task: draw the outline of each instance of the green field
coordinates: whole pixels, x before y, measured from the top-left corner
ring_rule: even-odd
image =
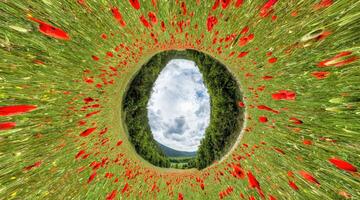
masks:
[[[9,200],[60,199],[132,199],[196,200],[209,199],[323,200],[360,199],[360,175],[358,171],[360,156],[360,67],[359,63],[360,53],[360,2],[356,0],[278,0],[150,0],[66,0],[62,1],[42,0],[1,0],[0,5],[0,199]],[[128,136],[128,131],[124,121],[124,96],[129,85],[141,67],[155,55],[163,51],[192,49],[209,55],[225,65],[239,84],[244,99],[237,105],[244,110],[244,126],[239,137],[235,137],[225,156],[216,158],[214,163],[202,170],[190,169],[186,170],[156,167],[138,155]]]
[[[171,163],[171,168],[182,169],[188,169],[189,167],[189,162],[195,158],[191,157],[169,157],[169,159]]]

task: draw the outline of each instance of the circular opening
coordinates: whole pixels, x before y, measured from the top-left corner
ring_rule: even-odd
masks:
[[[166,155],[172,157],[189,156],[191,157],[195,155],[201,140],[205,134],[205,130],[209,124],[210,118],[210,98],[207,89],[204,84],[202,75],[199,70],[194,61],[183,59],[173,59],[168,62],[159,75],[154,84],[147,107],[148,111],[148,119],[154,138],[159,144]]]
[[[131,82],[125,95],[123,107],[125,124],[126,124],[128,136],[138,154],[151,163],[160,167],[168,167],[185,169],[190,168],[194,168],[203,169],[222,157],[231,149],[238,137],[243,123],[243,109],[239,107],[237,102],[242,101],[242,96],[238,85],[235,79],[225,66],[211,57],[203,53],[193,50],[177,51],[173,50],[159,53],[154,56],[145,64],[140,69]],[[156,121],[148,120],[155,116],[154,110],[149,109],[154,107],[154,100],[149,98],[159,93],[157,82],[165,81],[160,76],[168,71],[165,66],[175,61],[180,59],[184,62],[194,62],[202,76],[205,87],[210,97],[210,121],[206,127],[206,114],[201,120],[200,125],[192,121],[192,125],[198,125],[203,128],[204,133],[195,133],[202,129],[192,129],[194,135],[198,136],[197,141],[193,139],[191,134],[180,132],[183,130],[171,130],[172,127],[168,127],[172,132],[179,134],[172,138],[184,141],[182,146],[171,148],[161,143],[161,138],[156,131]],[[162,120],[175,122],[180,128],[184,128],[185,119],[196,115],[196,110],[184,112],[174,109],[172,116],[166,115]],[[169,112],[168,105],[174,104],[178,101],[173,100],[173,102],[165,102],[161,104],[162,106],[156,108],[155,112]],[[173,149],[175,151],[176,157],[170,153]],[[183,105],[174,105],[173,108],[178,107]],[[178,115],[178,119],[171,118]],[[170,136],[167,141],[171,143]],[[181,87],[173,89],[181,90]],[[177,95],[171,98],[179,98]],[[188,143],[187,148],[184,143]],[[185,156],[185,152],[190,153]],[[183,111],[187,111],[185,107]],[[190,151],[193,149],[198,151]]]

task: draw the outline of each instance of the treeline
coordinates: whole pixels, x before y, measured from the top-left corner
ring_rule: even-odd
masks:
[[[242,96],[238,85],[235,79],[225,66],[211,57],[209,56],[194,50],[187,50],[188,58],[196,62],[199,69],[203,76],[204,82],[209,92],[211,108],[210,122],[205,132],[205,136],[202,140],[195,159],[195,167],[202,169],[210,165],[216,160],[218,160],[228,152],[235,142],[240,132],[243,122],[243,110],[238,106],[237,102],[242,99]]]
[[[206,167],[222,157],[229,150],[236,140],[243,122],[243,110],[237,106],[237,102],[242,99],[241,93],[239,87],[234,78],[224,65],[209,56],[194,50],[187,50],[185,51],[170,51],[162,52],[156,55],[141,68],[131,83],[125,96],[123,109],[129,137],[135,148],[137,153],[154,165],[162,167],[185,168],[194,168],[202,169]],[[147,104],[151,94],[152,88],[160,72],[171,59],[180,59],[193,60],[199,68],[210,96],[211,111],[210,122],[205,132],[205,136],[201,142],[201,144],[195,157],[178,160],[166,157],[154,139],[148,122],[147,113]]]
[[[141,68],[135,76],[129,86],[123,102],[123,112],[129,138],[138,154],[154,165],[161,167],[170,167],[170,161],[161,150],[154,139],[148,122],[147,113],[147,106],[151,93],[153,85],[161,71],[172,57],[170,52],[165,52],[156,55]]]

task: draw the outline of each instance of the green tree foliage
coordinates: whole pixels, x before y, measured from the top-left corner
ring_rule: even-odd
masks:
[[[236,140],[243,122],[243,111],[237,106],[237,102],[242,98],[239,88],[234,78],[224,65],[209,56],[194,50],[187,50],[185,51],[168,51],[160,53],[151,58],[140,70],[131,83],[126,94],[123,108],[129,137],[135,148],[138,154],[153,164],[162,167],[187,168],[197,168],[202,169],[219,159],[227,152]],[[204,139],[202,141],[195,158],[190,158],[179,160],[167,158],[157,144],[152,135],[147,116],[147,103],[150,97],[153,85],[161,71],[171,59],[176,59],[178,58],[194,60],[203,76],[204,82],[210,95],[211,103],[211,109],[210,124],[206,130]]]
[[[204,81],[210,95],[211,103],[211,110],[210,123],[205,133],[205,137],[202,141],[197,153],[195,165],[197,168],[202,169],[219,159],[228,151],[235,142],[238,135],[239,135],[243,120],[243,110],[238,105],[238,101],[242,99],[238,84],[231,74],[224,65],[209,56],[194,50],[188,50],[187,53],[190,59],[194,60],[202,73]]]
[[[170,161],[164,154],[153,138],[147,116],[147,103],[149,99],[153,85],[162,69],[171,58],[171,56],[165,56],[169,53],[165,52],[156,55],[142,67],[132,81],[125,96],[123,108],[129,138],[138,154],[151,163],[157,166],[164,167],[170,167]]]

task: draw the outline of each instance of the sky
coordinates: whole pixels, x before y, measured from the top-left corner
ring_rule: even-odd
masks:
[[[175,150],[192,152],[197,150],[201,140],[204,136],[205,130],[209,124],[210,116],[210,98],[207,90],[203,82],[202,75],[193,61],[182,59],[172,59],[163,69],[155,82],[147,107],[149,123],[153,135],[155,140],[160,143]]]

